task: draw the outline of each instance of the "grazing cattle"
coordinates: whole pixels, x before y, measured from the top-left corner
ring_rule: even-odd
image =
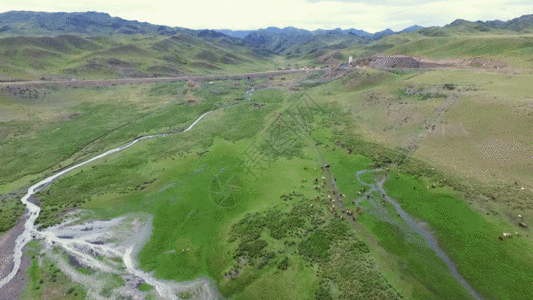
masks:
[[[521,216],[519,213],[518,218],[522,218],[522,214]]]
[[[321,179],[325,180],[326,179],[323,175],[321,178]]]
[[[311,208],[314,207],[314,204],[311,204],[310,206]]]
[[[498,239],[502,241],[503,241],[503,237],[501,236],[499,236]]]
[[[519,225],[522,227],[527,228],[527,224],[524,222],[519,222]]]
[[[503,236],[507,238],[511,238],[513,236],[509,233],[503,233]]]

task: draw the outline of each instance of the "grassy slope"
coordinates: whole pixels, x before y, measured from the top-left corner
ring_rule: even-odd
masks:
[[[476,287],[477,291],[491,299],[527,299],[533,290],[530,284],[531,280],[530,272],[533,255],[529,250],[532,242],[525,236],[526,232],[516,228],[523,236],[518,236],[503,243],[496,238],[503,231],[511,229],[509,225],[493,218],[486,218],[469,208],[467,204],[459,198],[456,193],[443,190],[437,191],[424,189],[424,183],[411,176],[402,175],[399,179],[390,179],[385,186],[393,198],[400,199],[403,208],[429,223],[436,233],[440,243],[451,256],[452,260],[457,262],[458,270],[472,286]],[[390,175],[395,176],[395,172]]]
[[[227,74],[271,70],[301,61],[294,59],[275,59],[256,56],[246,47],[206,41],[186,34],[181,33],[172,37],[135,35],[131,36],[116,35],[111,37],[86,38],[70,35],[65,35],[54,37],[13,37],[0,39],[0,51],[3,55],[0,61],[0,79],[38,79],[42,77],[50,78],[102,79],[165,76],[175,76],[187,74]]]
[[[144,268],[156,271],[157,276],[181,280],[207,275],[217,281],[222,292],[226,295],[235,295],[244,299],[251,297],[264,297],[269,300],[273,292],[290,299],[299,299],[303,293],[313,298],[320,280],[321,293],[334,295],[342,291],[344,298],[359,291],[371,298],[394,292],[373,266],[372,259],[367,252],[350,252],[352,240],[339,240],[339,244],[332,245],[330,251],[341,253],[346,258],[355,255],[351,261],[336,260],[324,261],[318,264],[299,255],[297,246],[288,246],[274,238],[265,237],[269,244],[268,251],[285,249],[289,259],[288,270],[279,273],[277,265],[284,258],[278,254],[265,267],[247,266],[238,278],[231,280],[224,279],[224,273],[236,264],[232,252],[236,251],[236,244],[227,240],[234,225],[247,213],[256,211],[261,213],[272,208],[285,212],[290,211],[295,200],[285,202],[280,196],[293,193],[300,194],[308,200],[318,193],[312,187],[312,179],[318,176],[316,154],[304,148],[287,153],[291,159],[281,157],[263,173],[257,181],[250,175],[243,173],[242,166],[236,159],[244,159],[241,151],[272,117],[272,113],[281,107],[284,94],[274,90],[258,91],[251,100],[266,104],[260,110],[248,103],[211,114],[190,133],[144,142],[118,156],[110,157],[99,163],[86,167],[58,181],[41,194],[44,220],[54,219],[55,209],[76,204],[84,208],[92,208],[100,217],[113,217],[130,211],[141,210],[154,214],[154,232],[150,242],[138,256]],[[237,205],[227,208],[222,208],[214,204],[209,191],[213,180],[223,167],[226,172],[238,173],[245,187],[242,198]],[[351,263],[358,271],[337,279],[329,272]],[[258,294],[258,286],[273,287],[271,292]],[[298,234],[289,240],[297,243],[305,237]],[[287,286],[285,280],[300,277],[299,281]],[[324,210],[323,204],[316,203],[320,211]],[[353,289],[354,284],[362,285],[360,289]],[[324,214],[326,222],[332,218]],[[166,253],[174,249],[176,253]]]
[[[220,141],[210,148],[216,136],[231,142],[247,143],[265,124],[255,120],[266,119],[281,105],[268,101],[267,106],[258,110],[243,106],[213,114],[190,133],[146,142],[120,156],[108,158],[106,162],[86,167],[49,187],[51,196],[43,195],[43,218],[55,218],[52,210],[67,207],[75,203],[83,207],[95,209],[101,216],[112,217],[128,211],[141,209],[157,214],[154,224],[163,234],[150,245],[158,255],[145,263],[172,262],[191,267],[174,270],[159,269],[158,273],[175,278],[194,277],[201,274],[208,274],[220,281],[224,273],[233,263],[230,254],[219,263],[213,261],[214,253],[209,243],[201,235],[192,235],[194,229],[219,241],[215,245],[230,251],[235,249],[224,241],[224,232],[244,214],[243,208],[235,207],[235,212],[221,215],[196,186],[204,184],[207,190],[215,172],[218,159],[236,157],[227,149],[233,149],[243,144],[228,145]],[[376,71],[355,73],[336,82],[314,88],[311,92],[312,97],[327,104],[336,120],[319,125],[330,129],[325,132],[315,131],[313,139],[329,138],[321,142],[331,146],[354,146],[355,151],[381,162],[387,158],[398,159],[404,152],[395,148],[404,146],[401,142],[413,134],[445,99],[439,98],[412,97],[398,91],[413,86],[424,94],[435,91],[440,86],[439,93],[453,93],[442,90],[442,83],[454,83],[463,91],[480,97],[479,89],[490,86],[491,80],[496,80],[511,90],[528,78],[517,76],[507,79],[503,76],[491,78],[460,72],[413,73],[401,75]],[[406,295],[418,298],[458,296],[461,292],[456,283],[447,279],[443,267],[430,253],[422,260],[416,258],[416,247],[404,242],[401,235],[394,235],[394,229],[382,226],[366,214],[360,219],[367,231],[375,233],[378,242],[368,241],[376,258],[392,283]],[[422,198],[432,200],[419,215],[444,236],[443,246],[464,270],[474,286],[484,293],[493,292],[499,295],[517,298],[527,294],[524,290],[506,288],[512,268],[491,277],[471,275],[474,271],[464,254],[471,245],[462,241],[463,236],[445,237],[452,232],[440,223],[443,211],[428,214],[440,200],[425,193]],[[247,200],[262,199],[251,204],[250,209],[265,210],[283,194],[302,187],[296,179],[312,175],[311,167],[317,162],[310,159],[303,161],[294,158],[284,164],[294,164],[293,168],[285,168],[282,176],[265,176],[265,186],[259,185],[250,190]],[[95,146],[105,148],[140,131],[154,131],[154,125],[172,129],[175,114],[171,109],[157,110],[152,106],[152,117],[140,121],[132,130],[121,130],[104,138],[108,146]],[[457,173],[442,166],[437,175],[426,172],[428,165],[413,163],[427,158],[416,153],[405,167],[408,171],[422,175],[423,184],[434,183],[439,176],[446,176],[453,187],[479,195],[480,190],[464,190],[465,185],[460,185]],[[167,100],[169,104],[178,105],[170,99],[184,100],[184,94],[180,94],[180,86],[171,84],[138,91],[138,99],[145,99],[148,94]],[[269,283],[278,282],[272,269],[261,271],[250,270],[243,283],[229,290],[244,295],[254,295],[254,274],[260,275],[260,281],[270,277]],[[194,97],[203,100],[206,105],[213,105],[217,102],[231,103],[237,93],[222,93],[207,86],[197,92]],[[361,158],[360,162],[341,163],[342,154],[329,154],[333,158],[338,157],[341,168],[339,186],[352,194],[354,187],[348,181],[343,183],[344,173],[368,165],[369,160]],[[488,236],[473,235],[482,241],[473,245],[480,251],[491,253],[490,258],[500,259],[509,244],[485,242]],[[492,216],[477,218],[482,229],[485,223],[496,226],[489,232],[495,242],[495,236],[512,227],[507,219]],[[470,218],[486,211],[485,206],[467,205],[458,201],[453,210]],[[184,244],[194,251],[166,258],[163,253],[175,247],[178,251]],[[187,123],[208,107],[200,105],[191,108],[183,123]],[[212,216],[213,223],[206,223],[194,219],[197,212]],[[515,206],[503,211],[507,206],[494,208],[502,215],[516,215]],[[523,197],[504,186],[508,195],[503,199],[514,205],[512,198]],[[475,177],[466,181],[477,187],[484,187],[487,183]],[[510,255],[513,264],[529,265],[525,258]],[[168,216],[175,224],[164,223],[165,218],[158,219],[157,215],[167,215],[173,211],[177,212]],[[502,94],[502,101],[508,98],[517,100],[524,95]],[[409,273],[398,277],[402,264],[409,266]],[[504,102],[502,109],[513,112],[513,102]],[[512,241],[521,254],[524,240]],[[523,106],[527,113],[518,115],[523,122],[528,122],[527,106]],[[467,161],[475,152],[457,154]],[[409,123],[400,123],[406,116],[418,117]],[[388,186],[392,193],[396,192],[404,194],[400,187]],[[95,110],[86,114],[98,117],[103,111]],[[473,103],[472,97],[461,97],[463,103]],[[177,182],[181,184],[161,191],[164,186]],[[177,194],[196,201],[176,200]],[[286,189],[272,192],[271,186],[282,186]],[[308,277],[303,285],[312,283],[316,278]],[[471,122],[482,122],[484,116],[480,115]],[[113,87],[109,96],[122,91]],[[279,175],[280,167],[273,166],[272,171]],[[242,123],[243,116],[249,114],[248,123]],[[491,266],[487,260],[483,268],[490,271]],[[405,207],[409,212],[417,215],[416,209]],[[415,182],[407,182],[410,177],[400,177],[408,183],[422,185]],[[442,281],[433,282],[435,272]],[[161,209],[170,202],[172,210]],[[31,144],[30,129],[25,138]],[[303,169],[304,162],[310,165],[307,171]],[[498,201],[490,201],[489,205],[498,205]],[[524,183],[530,184],[527,177],[523,176]],[[182,232],[173,230],[179,224]],[[527,288],[522,280],[517,285]],[[465,224],[458,222],[457,226],[462,229]],[[81,198],[83,203],[70,201]],[[462,201],[461,195],[451,194]],[[149,103],[143,103],[148,112]],[[205,166],[203,172],[194,173]],[[527,88],[520,93],[528,94]],[[7,129],[11,135],[14,129]],[[164,240],[169,236],[172,242]],[[491,286],[494,281],[501,283]],[[189,222],[191,211],[193,220]]]
[[[494,30],[487,32],[483,32],[459,26],[444,28],[430,28],[420,31],[389,36],[367,45],[357,45],[340,51],[346,56],[351,55],[355,57],[365,56],[377,53],[388,55],[401,54],[440,59],[456,58],[469,59],[476,57],[482,57],[503,62],[515,68],[533,68],[533,61],[531,57],[533,49],[533,36],[529,33],[524,33],[502,30]]]
[[[391,179],[386,186],[393,196],[400,200],[406,211],[427,222],[435,231],[440,243],[458,265],[459,270],[476,289],[489,299],[527,298],[531,291],[526,282],[532,280],[525,270],[531,267],[530,241],[526,232],[519,228],[515,216],[520,213],[527,215],[531,210],[531,205],[527,198],[531,191],[521,191],[513,184],[516,179],[523,185],[531,186],[531,176],[499,166],[511,164],[529,165],[528,158],[519,159],[520,155],[527,155],[528,148],[516,148],[514,159],[506,156],[488,156],[476,148],[464,148],[453,145],[453,141],[465,135],[463,130],[451,130],[463,123],[468,131],[468,139],[477,143],[485,143],[493,139],[507,139],[511,136],[514,143],[520,142],[529,143],[530,136],[526,134],[522,125],[529,124],[531,111],[522,104],[526,86],[521,83],[528,80],[529,75],[509,76],[490,74],[481,74],[474,76],[469,72],[444,72],[414,73],[399,76],[396,82],[390,81],[380,86],[368,85],[368,89],[362,92],[353,90],[352,80],[346,80],[344,86],[337,83],[322,86],[312,94],[318,99],[322,98],[347,113],[348,120],[358,120],[357,126],[344,128],[341,124],[334,130],[328,145],[341,142],[347,147],[373,141],[375,149],[361,149],[368,154],[373,153],[378,160],[400,160],[382,147],[392,149],[405,146],[404,141],[422,132],[419,127],[445,99],[441,98],[426,99],[409,96],[398,96],[399,89],[413,86],[422,93],[431,92],[448,93],[441,85],[454,82],[462,93],[456,103],[461,109],[450,108],[435,130],[430,132],[413,157],[402,168],[406,171],[421,177],[417,180],[402,174],[397,181]],[[396,280],[402,264],[406,264],[412,274],[404,274],[400,277],[408,278],[403,293],[429,298],[416,284],[418,280],[430,290],[434,289],[429,271],[446,270],[443,266],[426,269],[428,263],[421,261],[410,252],[417,247],[406,245],[402,238],[369,215],[362,215],[361,222],[378,238],[378,244],[390,254],[376,250],[376,257],[380,257],[383,268],[392,271]],[[516,230],[526,235],[505,243],[498,242],[497,235]],[[447,151],[451,160],[437,160],[439,148],[446,139],[452,143]],[[492,172],[492,176],[483,176],[483,172],[470,171],[461,167],[475,162]],[[450,185],[460,192],[426,191],[425,187],[435,183],[439,186]],[[337,177],[343,178],[349,169],[353,175],[348,181],[353,180],[357,168],[349,167],[349,162],[342,162]],[[483,107],[489,108],[497,105],[499,114],[487,122]],[[347,195],[353,191],[352,184],[341,178],[339,186],[347,191]],[[438,164],[437,171],[431,171],[430,165],[423,163],[420,159]],[[486,125],[506,129],[486,131]],[[401,263],[391,262],[391,254]],[[506,115],[513,112],[512,123]],[[448,126],[446,131],[439,130],[440,126]],[[447,285],[444,279],[437,284]],[[447,183],[437,183],[443,179],[447,179]],[[506,147],[504,142],[498,147]],[[338,92],[331,94],[332,89]]]

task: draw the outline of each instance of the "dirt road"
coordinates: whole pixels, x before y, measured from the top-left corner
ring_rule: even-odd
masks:
[[[108,79],[98,80],[65,80],[43,81],[24,81],[0,82],[0,86],[21,86],[44,85],[55,85],[67,87],[80,87],[103,86],[117,85],[138,84],[143,84],[161,82],[165,82],[181,80],[206,81],[208,80],[239,79],[249,78],[251,79],[268,76],[274,76],[286,74],[299,73],[316,72],[321,71],[318,69],[299,69],[295,70],[285,70],[262,72],[225,75],[213,75],[191,76],[169,77],[147,78]]]

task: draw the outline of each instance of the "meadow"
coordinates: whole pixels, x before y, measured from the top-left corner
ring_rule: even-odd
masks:
[[[273,294],[257,292],[257,286],[284,287],[275,294],[282,298],[295,299],[306,293],[310,297],[351,299],[353,297],[374,298],[384,294],[396,298],[400,296],[387,282],[373,265],[370,253],[346,223],[331,216],[319,200],[310,200],[320,195],[311,182],[322,173],[315,169],[320,166],[316,152],[303,140],[299,151],[289,148],[284,152],[268,152],[259,163],[269,163],[261,167],[250,161],[242,150],[253,144],[260,150],[264,141],[277,131],[271,126],[278,126],[290,135],[286,123],[278,125],[276,114],[291,108],[291,104],[301,98],[287,95],[285,91],[269,89],[255,92],[249,102],[215,111],[190,132],[147,141],[117,156],[110,157],[99,163],[83,167],[56,182],[40,193],[43,209],[38,221],[46,227],[58,221],[58,213],[73,205],[94,211],[99,218],[111,218],[128,212],[141,210],[154,215],[152,238],[138,256],[143,269],[155,271],[157,277],[179,280],[187,280],[207,275],[215,280],[224,295],[245,299],[250,297],[269,298]],[[249,216],[255,214],[263,215],[265,225],[261,227],[263,239],[248,240],[238,235]],[[330,272],[349,263],[361,271],[337,278]],[[315,221],[301,225],[302,229],[295,232],[291,225],[300,223],[310,214],[316,214]],[[320,249],[315,249],[315,242],[323,235],[327,235],[329,242]],[[342,253],[343,260],[320,256],[324,250],[333,253]],[[284,285],[287,278],[300,278],[293,287]],[[361,289],[351,290],[352,283],[360,285]],[[239,276],[227,276],[233,271],[239,270]],[[319,121],[324,122],[331,117],[326,114]],[[311,121],[307,114],[298,120]],[[292,137],[300,138],[302,130]],[[218,179],[223,187],[214,184]],[[265,242],[266,246],[253,246]],[[312,210],[310,204],[317,205]]]
[[[45,227],[62,221],[65,213],[74,207],[93,211],[91,218],[109,219],[140,210],[154,215],[152,237],[137,257],[144,271],[155,271],[155,277],[183,281],[205,276],[215,281],[222,295],[239,299],[384,299],[470,299],[465,289],[453,278],[443,261],[419,237],[408,231],[391,207],[373,211],[373,203],[382,197],[375,193],[358,208],[353,204],[364,187],[354,176],[357,171],[384,168],[382,173],[365,173],[361,179],[368,184],[388,173],[385,187],[390,196],[397,199],[407,213],[426,223],[463,276],[485,299],[524,299],[530,294],[531,244],[527,228],[518,228],[516,216],[520,213],[529,222],[531,187],[529,151],[532,112],[527,101],[529,75],[476,74],[466,71],[424,71],[390,72],[378,70],[355,70],[334,82],[312,75],[298,80],[321,83],[302,85],[300,91],[275,88],[256,90],[248,102],[244,97],[249,81],[200,83],[195,88],[185,82],[100,88],[50,89],[52,95],[37,101],[5,93],[0,104],[17,112],[17,119],[6,121],[1,133],[7,137],[0,166],[9,177],[2,177],[1,191],[17,190],[51,172],[124,143],[140,135],[174,132],[178,134],[144,141],[120,153],[75,170],[38,194],[43,209],[37,221]],[[331,187],[322,168],[321,156],[327,160],[346,208],[356,211],[354,223],[339,211],[331,212]],[[215,110],[189,132],[179,133],[202,113]],[[519,232],[519,236],[500,241],[501,232]],[[254,81],[257,85],[283,81],[279,77]],[[50,271],[37,266],[31,278]],[[8,150],[16,154],[19,160],[10,164]],[[501,154],[513,150],[513,157]]]
[[[67,275],[63,274],[59,268],[50,260],[44,258],[40,259],[40,253],[41,248],[36,241],[29,243],[26,255],[30,257],[32,262],[28,272],[29,277],[31,278],[27,285],[25,292],[22,294],[21,299],[45,299],[43,298],[55,299],[59,298],[72,300],[79,299],[85,299],[86,293],[81,284],[73,282]]]
[[[269,57],[259,53],[255,53],[243,45],[222,42],[214,40],[209,41],[183,33],[172,36],[117,35],[101,37],[83,37],[72,35],[62,35],[50,37],[37,37],[25,36],[0,38],[0,46],[3,54],[0,60],[0,80],[81,79],[151,78],[156,77],[171,77],[187,75],[232,74],[277,70],[278,68],[297,67],[303,65],[317,65],[310,59],[284,57]]]
[[[339,81],[318,88],[313,97],[326,99],[331,107],[337,107],[337,127],[324,129],[328,134],[313,133],[318,137],[328,137],[322,142],[331,157],[339,156],[343,159],[331,160],[332,172],[337,176],[339,189],[347,191],[347,200],[354,200],[360,187],[354,175],[359,170],[389,166],[388,177],[385,187],[392,197],[397,199],[405,210],[429,226],[442,246],[456,264],[459,271],[478,292],[489,299],[527,298],[532,291],[527,282],[531,280],[526,270],[530,268],[531,254],[527,251],[531,246],[528,230],[518,225],[518,214],[529,215],[531,209],[528,199],[532,190],[519,188],[531,184],[532,177],[522,172],[522,168],[530,169],[530,159],[521,156],[529,153],[527,147],[490,149],[501,155],[491,155],[479,147],[464,147],[459,144],[464,136],[472,144],[481,146],[488,141],[502,139],[529,143],[530,136],[523,129],[531,126],[530,109],[525,109],[528,75],[507,76],[494,74],[478,74],[474,76],[468,71],[448,72],[437,71],[388,76],[397,80],[381,85],[369,85],[367,90],[352,91],[353,84],[348,84],[344,90]],[[425,248],[408,242],[399,227],[392,226],[375,215],[363,211],[357,221],[376,238],[368,241],[382,270],[387,274],[393,269],[394,276],[389,280],[399,282],[398,271],[406,281],[401,283],[403,294],[413,298],[433,298],[431,290],[457,291],[443,298],[462,298],[460,289],[447,274],[446,268],[434,254],[421,256]],[[364,167],[353,163],[348,157],[359,148],[361,153],[374,158],[375,162]],[[426,99],[398,92],[398,88],[407,91],[416,90],[425,93],[444,94],[447,98],[437,97]],[[439,120],[435,113],[451,97],[456,100]],[[502,242],[498,238],[504,232],[512,232],[516,239]],[[443,86],[449,82],[458,86],[459,94],[454,94]],[[371,183],[377,175],[365,172],[361,180]],[[406,159],[409,146],[415,144],[417,149]],[[495,147],[509,147],[513,144],[499,143]],[[442,152],[447,154],[447,159],[438,160]],[[371,206],[362,201],[362,206],[372,211]],[[516,151],[512,158],[503,153]],[[413,138],[423,133],[424,139]],[[367,144],[367,150],[357,144]],[[476,165],[480,170],[470,169]],[[442,279],[435,283],[434,277]],[[442,284],[439,289],[434,284]],[[402,273],[408,270],[411,274]]]

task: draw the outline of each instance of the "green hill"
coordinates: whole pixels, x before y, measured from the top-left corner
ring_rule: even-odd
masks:
[[[214,74],[272,70],[286,65],[288,60],[268,60],[251,49],[228,40],[223,37],[213,38],[209,41],[182,32],[173,36],[119,35],[104,37],[83,37],[72,35],[63,35],[51,37],[7,37],[0,40],[0,79],[32,79],[47,78],[105,79],[120,78],[172,76],[192,74]]]

